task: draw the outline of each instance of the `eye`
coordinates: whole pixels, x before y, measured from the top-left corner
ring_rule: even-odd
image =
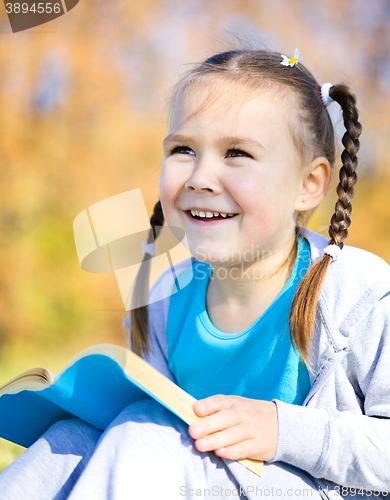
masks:
[[[227,157],[247,157],[252,158],[252,156],[244,151],[237,149],[233,148],[235,149],[229,149],[227,153]]]
[[[185,146],[175,146],[171,151],[171,155],[176,154],[182,154],[195,155],[194,151],[190,148]]]

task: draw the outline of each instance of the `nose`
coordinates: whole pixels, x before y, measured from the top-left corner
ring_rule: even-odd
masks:
[[[186,190],[192,191],[205,192],[203,191],[217,193],[222,192],[222,186],[218,180],[216,171],[211,162],[203,160],[198,161],[194,167],[190,176],[184,186]]]

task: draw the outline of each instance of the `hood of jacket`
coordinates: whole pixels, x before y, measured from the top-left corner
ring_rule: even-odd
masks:
[[[312,335],[312,342],[310,350],[310,363],[315,372],[311,376],[312,383],[329,370],[337,359],[340,360],[348,350],[348,339],[351,332],[361,320],[380,299],[390,291],[390,266],[381,258],[367,251],[350,246],[344,245],[336,260],[332,261],[328,269],[319,297],[315,325],[315,331]],[[311,250],[311,258],[309,266],[313,265],[323,254],[329,240],[323,236],[308,229],[300,227],[299,232],[308,240]]]

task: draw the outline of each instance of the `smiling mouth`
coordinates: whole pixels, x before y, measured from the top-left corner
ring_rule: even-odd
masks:
[[[191,210],[187,210],[186,212],[189,217],[196,220],[202,220],[200,221],[210,222],[218,220],[228,220],[233,218],[239,214],[230,214],[225,216],[225,217],[221,215],[216,216],[214,215],[211,217],[201,217],[197,215],[192,215]]]

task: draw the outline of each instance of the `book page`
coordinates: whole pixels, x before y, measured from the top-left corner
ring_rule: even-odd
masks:
[[[15,377],[1,386],[0,387],[0,396],[3,394],[10,394],[19,392],[23,390],[41,390],[51,385],[54,380],[55,376],[48,371],[43,368],[33,368]]]

